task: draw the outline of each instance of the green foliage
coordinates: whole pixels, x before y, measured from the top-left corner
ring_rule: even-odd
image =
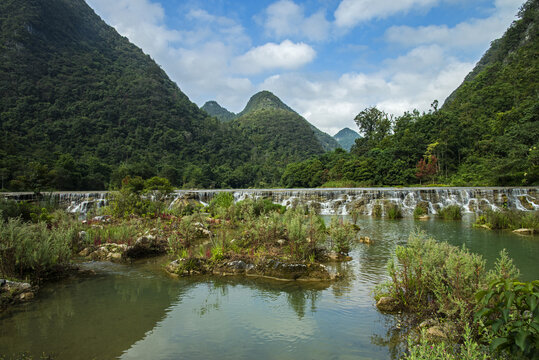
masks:
[[[460,220],[462,217],[462,211],[460,206],[458,205],[448,205],[448,206],[441,208],[436,215],[438,215],[436,216],[445,220]]]
[[[347,256],[351,248],[352,241],[356,238],[357,234],[356,228],[353,224],[344,222],[342,219],[338,219],[334,216],[331,220],[330,226],[328,230],[331,241],[332,241],[333,249],[336,252]]]
[[[476,318],[481,319],[492,333],[493,338],[490,345],[491,351],[505,351],[513,356],[523,357],[529,359],[535,359],[539,351],[539,279],[528,283],[506,278],[501,278],[490,283],[488,289],[478,292],[476,296],[478,301],[482,304],[483,308],[476,313]]]
[[[399,219],[403,217],[402,212],[400,207],[396,204],[391,203],[386,206],[386,216],[390,219]]]
[[[388,264],[388,269],[391,279],[390,283],[381,286],[378,291],[385,292],[399,301],[402,308],[423,315],[431,316],[435,313],[452,321],[462,330],[465,324],[469,323],[477,306],[474,297],[477,290],[485,285],[487,273],[485,267],[485,261],[478,255],[471,253],[465,249],[460,249],[443,242],[438,242],[428,237],[423,233],[411,234],[407,246],[396,246],[396,262],[392,259]]]
[[[402,360],[485,360],[489,358],[488,354],[485,353],[483,346],[475,341],[471,330],[469,326],[465,326],[464,340],[462,346],[457,346],[454,344],[448,344],[445,342],[435,342],[433,343],[428,341],[425,331],[422,332],[418,343],[414,342],[410,335],[407,340],[408,351]]]
[[[28,275],[38,278],[43,275],[59,266],[64,266],[68,264],[71,253],[70,247],[77,235],[77,231],[74,227],[60,228],[53,228],[49,229],[45,223],[31,224],[24,223],[19,219],[12,218],[5,222],[0,220],[0,270],[3,277],[21,277]]]
[[[539,231],[539,212],[535,211],[502,210],[497,211],[493,210],[487,210],[484,214],[478,217],[476,221],[476,225],[485,225],[491,229],[514,229],[523,228],[534,229],[535,231]]]
[[[428,209],[426,209],[426,207],[419,204],[414,209],[413,215],[414,219],[417,219],[422,216],[427,214],[428,213]]]

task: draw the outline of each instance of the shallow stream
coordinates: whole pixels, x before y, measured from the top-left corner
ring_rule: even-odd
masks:
[[[165,274],[161,266],[163,260],[155,259],[131,265],[104,263],[84,263],[83,267],[97,271],[95,276],[67,280],[42,287],[36,301],[17,307],[0,315],[0,353],[9,357],[25,351],[37,358],[43,353],[53,355],[54,359],[363,359],[389,359],[398,355],[398,332],[391,330],[396,320],[393,316],[380,314],[375,308],[371,290],[386,279],[385,266],[398,244],[404,244],[412,230],[421,229],[439,240],[460,246],[464,244],[473,251],[482,254],[491,267],[501,248],[506,248],[521,271],[523,280],[539,279],[539,237],[520,236],[509,232],[495,232],[471,227],[474,218],[468,217],[461,222],[400,220],[394,221],[363,218],[358,221],[363,236],[369,236],[376,242],[372,245],[356,244],[351,254],[354,260],[335,269],[347,275],[345,280],[325,285],[275,281],[241,277],[218,278],[214,277],[173,279]]]

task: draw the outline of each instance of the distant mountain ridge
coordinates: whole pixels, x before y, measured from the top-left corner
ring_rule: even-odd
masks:
[[[345,128],[341,130],[335,135],[333,137],[345,150],[350,151],[351,147],[355,144],[355,140],[361,137],[358,133],[348,128]]]
[[[316,140],[322,147],[323,151],[330,151],[342,146],[332,137],[328,133],[323,132],[303,118],[295,111],[270,91],[264,90],[253,95],[249,100],[245,107],[240,113],[236,114],[227,110],[215,101],[207,101],[201,109],[205,110],[209,115],[217,117],[221,121],[226,122],[231,121],[260,110],[267,110],[271,111],[282,110],[289,113],[297,115],[292,118],[307,123],[316,136]],[[281,118],[284,113],[276,112],[277,116]],[[271,116],[265,117],[269,121]]]

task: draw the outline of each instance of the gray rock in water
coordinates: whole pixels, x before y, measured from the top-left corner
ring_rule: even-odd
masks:
[[[381,311],[386,312],[395,312],[399,310],[400,305],[398,300],[391,297],[381,297],[376,304],[377,308]]]

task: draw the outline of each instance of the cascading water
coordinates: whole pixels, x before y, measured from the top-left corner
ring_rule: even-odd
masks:
[[[528,211],[539,210],[539,188],[407,188],[403,189],[391,188],[371,188],[355,189],[264,189],[230,190],[180,190],[176,192],[176,200],[188,198],[197,200],[204,203],[209,203],[218,192],[226,191],[233,194],[235,201],[240,201],[249,198],[269,198],[272,202],[291,207],[301,204],[313,207],[323,215],[347,215],[354,210],[362,214],[371,215],[375,205],[380,205],[383,213],[391,203],[400,207],[404,215],[411,215],[417,205],[425,205],[431,214],[436,214],[440,209],[450,205],[459,205],[464,213],[479,213],[489,209],[496,210],[504,208]]]
[[[190,199],[195,200],[205,205],[209,203],[214,196],[221,192],[228,192],[233,194],[235,202],[244,200],[248,198],[268,198],[273,202],[289,207],[300,205],[305,205],[313,207],[323,215],[348,215],[352,211],[356,211],[361,214],[371,215],[375,205],[379,205],[383,214],[390,204],[399,206],[404,215],[411,215],[418,204],[427,208],[430,214],[436,214],[440,209],[450,205],[459,205],[464,213],[478,213],[491,209],[495,210],[505,208],[526,211],[539,210],[539,188],[509,188],[493,187],[491,188],[359,188],[337,189],[253,189],[231,190],[178,190],[173,194],[174,200],[171,206],[181,200]],[[91,208],[98,208],[106,204],[107,192],[91,192],[87,193],[79,192],[70,193],[65,192],[47,194],[48,198],[65,205],[68,211],[75,213],[86,214]],[[30,193],[4,193],[4,197],[19,200],[34,201],[38,199]]]

